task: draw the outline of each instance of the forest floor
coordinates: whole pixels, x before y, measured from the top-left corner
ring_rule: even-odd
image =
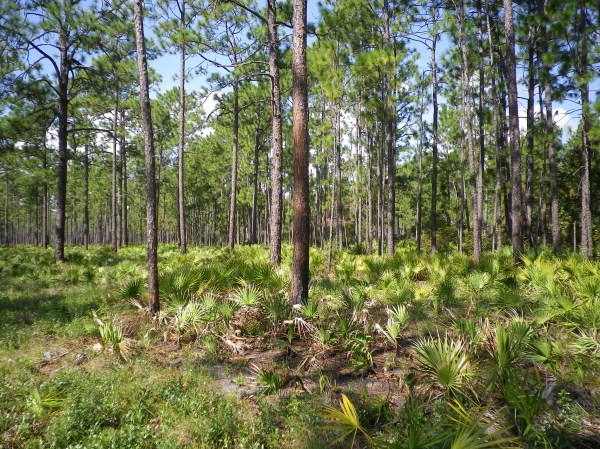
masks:
[[[122,248],[115,257],[107,247],[68,248],[66,264],[54,265],[51,252],[27,246],[0,250],[0,448],[131,448],[135,447],[262,448],[349,447],[356,431],[358,447],[600,447],[600,264],[574,258],[556,259],[542,255],[524,257],[522,266],[513,265],[509,252],[486,256],[479,264],[455,253],[420,257],[410,248],[399,248],[395,258],[337,252],[330,271],[323,251],[311,250],[311,300],[300,309],[291,310],[287,301],[290,249],[286,247],[281,270],[269,267],[267,250],[254,246],[235,249],[192,248],[184,257],[173,246],[160,246],[161,314],[150,321],[146,307],[144,247]],[[343,394],[351,400],[351,408],[339,406]]]

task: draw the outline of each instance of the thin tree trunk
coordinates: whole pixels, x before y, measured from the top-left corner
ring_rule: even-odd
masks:
[[[308,298],[309,269],[309,243],[310,217],[309,194],[309,148],[308,125],[309,114],[308,105],[308,82],[306,58],[306,44],[307,0],[293,0],[292,70],[292,124],[294,163],[294,184],[293,201],[294,209],[293,232],[293,255],[291,289],[291,301],[292,305],[305,303]]]
[[[125,140],[123,139],[121,146],[122,182],[121,194],[122,196],[121,204],[122,204],[123,243],[126,247],[129,243],[128,216],[128,194],[127,187],[128,189],[127,176],[127,154]]]
[[[383,145],[384,139],[381,139],[381,145],[377,141],[378,155],[378,181],[377,204],[377,229],[378,251],[378,256],[383,256],[383,238],[384,230],[383,232],[384,196],[384,160],[383,158],[384,154]],[[385,134],[385,129],[381,131]]]
[[[9,213],[9,180],[8,173],[6,173],[5,185],[4,206],[4,244],[7,245],[9,244],[9,221],[8,217]]]
[[[153,318],[160,309],[159,299],[158,282],[157,249],[158,240],[157,233],[157,222],[155,176],[154,146],[150,99],[149,94],[148,72],[143,24],[143,0],[134,0],[135,33],[136,37],[137,60],[140,80],[140,96],[143,138],[144,136],[146,189],[147,205],[146,211],[147,225],[147,257],[148,273],[149,307],[150,314]]]
[[[373,239],[373,202],[372,181],[373,169],[372,164],[374,143],[373,142],[373,136],[368,133],[367,136],[367,143],[368,147],[367,150],[368,164],[367,171],[368,169],[367,178],[367,205],[366,242],[367,240],[366,250],[367,254],[371,254],[373,249],[372,247]]]
[[[520,262],[520,258],[523,251],[522,222],[522,191],[520,138],[518,116],[517,87],[515,46],[515,37],[513,19],[513,7],[512,0],[504,0],[506,45],[506,64],[508,92],[509,120],[510,145],[511,163],[511,234],[513,251],[513,255],[515,262]]]
[[[534,67],[535,43],[535,33],[530,29],[529,34],[528,57],[528,90],[527,113],[527,146],[525,186],[525,236],[531,247],[535,246],[533,231],[533,201],[534,169],[534,115],[535,93],[535,76]]]
[[[579,85],[582,109],[582,124],[581,128],[582,136],[581,165],[581,198],[580,231],[581,253],[584,258],[591,258],[593,255],[591,211],[590,200],[591,196],[590,189],[590,157],[591,153],[590,148],[589,134],[590,126],[590,110],[588,73],[589,67],[588,54],[587,17],[585,0],[580,0],[579,23],[580,54],[578,64],[578,73],[580,80],[580,87]]]
[[[255,245],[258,241],[258,183],[260,138],[259,121],[260,117],[258,109],[256,112],[255,138],[254,147],[253,172],[253,190],[251,214],[250,233],[250,243]]]
[[[496,251],[502,249],[502,236],[501,189],[502,165],[501,167],[502,133],[500,115],[501,106],[498,97],[498,91],[496,83],[496,69],[492,36],[492,30],[490,16],[490,7],[489,0],[486,0],[486,21],[488,37],[489,51],[491,72],[492,107],[495,141],[495,172],[494,195],[493,225],[492,240],[492,251]]]
[[[89,145],[86,144],[84,148],[85,149],[84,160],[84,196],[83,227],[83,240],[84,248],[87,252],[89,245]]]
[[[267,18],[269,42],[269,72],[271,80],[272,137],[272,170],[271,174],[272,182],[271,212],[270,219],[270,263],[277,267],[281,261],[282,204],[282,197],[283,193],[282,182],[282,138],[281,115],[281,99],[278,56],[279,50],[277,31],[276,0],[268,0],[268,13]]]
[[[473,254],[477,253],[476,261],[480,259],[483,251],[484,207],[483,189],[485,161],[485,142],[484,123],[485,119],[484,110],[485,83],[484,74],[484,59],[483,20],[482,1],[478,0],[478,30],[479,52],[479,78],[478,113],[479,147],[479,153],[476,159],[477,165],[476,191],[477,211],[475,218],[477,225],[474,225],[474,242],[477,241],[477,249]]]
[[[542,58],[545,105],[545,113],[546,141],[548,157],[550,184],[551,208],[551,230],[553,251],[555,255],[559,255],[561,248],[561,240],[559,216],[557,173],[557,167],[555,145],[552,96],[553,98],[553,88],[551,74],[551,67],[550,63],[546,58]],[[544,18],[545,22],[541,28],[541,51],[545,56],[548,52],[548,36],[547,38],[548,14],[544,0],[540,0],[538,4],[538,14]]]
[[[117,202],[117,152],[118,130],[118,121],[120,97],[120,91],[117,83],[115,95],[115,103],[113,121],[112,151],[111,192],[111,247],[113,254],[116,254],[118,249]]]
[[[238,165],[238,156],[239,146],[238,142],[239,130],[239,104],[238,81],[236,80],[233,84],[233,140],[232,151],[231,174],[231,189],[230,196],[229,219],[228,246],[231,250],[235,247],[236,226],[236,213],[237,191]]]
[[[70,66],[67,45],[68,37],[63,29],[60,33],[60,64],[58,85],[59,99],[58,130],[57,128],[58,146],[57,177],[56,206],[55,259],[58,262],[64,262],[66,207],[68,152],[68,125],[69,87],[68,82],[69,78]]]
[[[178,156],[178,236],[180,251],[181,254],[185,254],[187,250],[186,229],[185,202],[184,177],[184,160],[185,138],[186,92],[185,93],[186,81],[186,54],[185,41],[182,39],[179,50],[180,54],[179,87],[179,123]],[[180,10],[180,28],[185,31],[186,25],[186,4],[185,0],[180,0],[179,6]]]
[[[341,147],[341,109],[339,102],[334,103],[334,189],[334,196],[331,198],[335,205],[335,218],[336,238],[338,249],[342,250],[343,244],[343,211],[341,185]]]
[[[393,96],[394,90],[392,84],[392,80],[396,77],[391,73],[387,73],[385,77],[386,101],[386,120],[387,130],[386,134],[388,175],[387,210],[387,254],[393,257],[395,249],[395,187],[396,165],[395,132],[395,108]],[[390,29],[390,23],[391,19],[388,0],[384,0],[384,46],[389,50],[391,49],[392,41]],[[395,70],[395,63],[391,63],[391,68]]]
[[[419,116],[418,120],[419,126],[419,136],[417,146],[418,170],[417,204],[416,223],[416,245],[417,253],[421,253],[422,235],[422,193],[423,171],[422,152],[425,135],[423,118],[425,105],[424,102],[424,98],[425,92],[420,90],[419,95]]]
[[[43,205],[42,230],[43,234],[42,239],[42,245],[44,249],[47,249],[49,244],[49,197],[47,177],[47,157],[46,136],[44,136],[43,144],[43,166],[42,164],[43,172]]]
[[[432,160],[431,183],[431,197],[430,228],[431,250],[433,254],[437,251],[437,195],[438,173],[438,117],[439,113],[438,96],[437,66],[436,57],[436,49],[438,38],[438,34],[436,31],[432,37],[431,58],[432,90],[433,113],[432,134]],[[436,3],[434,1],[432,9],[432,17],[435,19],[437,15]]]

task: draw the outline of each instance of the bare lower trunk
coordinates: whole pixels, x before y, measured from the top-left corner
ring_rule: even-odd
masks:
[[[307,4],[306,0],[293,0],[292,70],[292,79],[293,83],[292,94],[292,124],[294,163],[294,182],[293,203],[294,209],[293,232],[293,259],[292,263],[291,300],[292,305],[305,303],[308,298],[309,268],[309,235],[310,219],[309,196],[309,174],[308,99],[308,86],[306,56],[306,38]]]
[[[557,169],[555,145],[553,114],[553,89],[551,75],[551,64],[542,57],[543,65],[543,76],[545,103],[545,113],[546,143],[547,147],[550,184],[551,208],[551,228],[553,252],[556,255],[560,254],[561,242],[559,214],[557,176]],[[548,52],[547,27],[548,26],[545,22],[541,28],[541,50],[544,55]],[[547,22],[548,14],[544,4],[544,0],[540,0],[538,4],[539,11],[539,15],[544,17]]]
[[[119,88],[117,85],[115,99],[115,105],[113,114],[112,145],[111,197],[111,247],[113,254],[116,254],[118,249],[118,237],[117,214],[117,153],[118,131],[119,102],[120,98]]]
[[[341,147],[341,115],[340,104],[336,102],[334,113],[334,196],[331,198],[335,205],[335,223],[337,247],[341,250],[343,246],[343,211],[341,185]]]
[[[269,72],[271,79],[272,136],[272,190],[271,205],[270,228],[270,261],[272,265],[278,266],[281,261],[282,204],[282,139],[281,116],[281,100],[278,59],[278,44],[276,12],[276,0],[268,0],[268,14],[269,58]]]
[[[178,153],[178,236],[180,251],[181,254],[185,254],[187,250],[185,202],[184,177],[184,160],[185,138],[185,120],[186,110],[185,85],[186,69],[185,62],[186,60],[185,41],[180,44],[179,96],[179,120]],[[179,9],[180,7],[180,26],[182,30],[186,28],[186,22],[185,13],[186,9],[185,0],[180,0]]]
[[[366,221],[367,219],[366,228],[366,250],[367,254],[371,254],[373,249],[372,247],[373,239],[373,205],[372,182],[372,174],[373,166],[372,168],[373,150],[374,146],[373,142],[373,138],[371,135],[367,135],[368,154],[367,155],[368,159],[367,174],[367,212]]]
[[[392,81],[395,75],[390,71],[384,77],[386,101],[386,138],[388,173],[387,210],[387,251],[388,255],[394,255],[395,235],[395,182],[396,168],[395,129],[396,125],[395,118],[396,113],[393,96],[394,92]],[[384,17],[384,45],[388,51],[392,49],[392,41],[390,29],[390,24],[391,20],[388,0],[384,0],[384,7],[383,11]],[[395,65],[392,63],[390,69],[395,70]]]
[[[521,157],[518,115],[517,88],[515,44],[515,36],[513,22],[513,9],[512,0],[504,0],[506,45],[506,63],[508,94],[509,118],[510,151],[511,157],[511,233],[514,261],[519,262],[523,250],[522,223],[522,198]]]
[[[253,170],[253,184],[252,207],[251,212],[250,235],[249,241],[252,245],[258,243],[258,174],[260,142],[259,123],[259,112],[257,109],[256,114],[255,137],[254,147]]]
[[[378,179],[377,202],[377,232],[378,254],[379,256],[383,255],[383,227],[384,217],[383,219],[384,209],[384,163],[383,138],[381,142],[377,142],[378,154]]]
[[[438,37],[438,33],[434,33],[432,41],[431,56],[432,86],[433,118],[432,129],[432,160],[431,183],[431,199],[430,228],[431,250],[433,254],[437,251],[437,200],[438,168],[438,89],[437,74],[436,49]],[[431,15],[436,18],[436,11],[435,6]]]
[[[232,151],[231,174],[231,187],[230,198],[229,217],[228,248],[233,249],[235,245],[236,227],[236,213],[237,191],[238,169],[238,153],[239,117],[238,81],[235,81],[233,85],[233,140]]]
[[[485,144],[484,123],[485,119],[484,108],[485,87],[484,73],[485,69],[484,65],[483,32],[483,22],[482,1],[478,0],[478,23],[479,55],[479,87],[478,110],[479,148],[479,153],[476,159],[477,164],[476,167],[477,172],[476,183],[476,191],[477,209],[474,221],[475,221],[473,234],[476,245],[478,255],[477,259],[481,258],[483,249],[484,211],[483,184],[483,180],[485,164]]]
[[[533,195],[534,173],[534,120],[535,88],[534,56],[535,48],[534,33],[530,29],[528,52],[528,91],[527,114],[527,146],[525,186],[525,235],[527,240],[532,247],[535,246],[533,231]]]
[[[147,247],[148,283],[149,297],[149,310],[152,317],[160,310],[158,286],[157,243],[158,245],[155,174],[154,148],[151,109],[149,93],[148,72],[143,24],[143,0],[134,0],[135,33],[136,37],[137,58],[140,81],[140,94],[142,129],[144,139],[145,157],[146,193]]]
[[[83,231],[83,240],[84,248],[87,252],[89,245],[89,145],[85,144],[84,165],[84,192]]]

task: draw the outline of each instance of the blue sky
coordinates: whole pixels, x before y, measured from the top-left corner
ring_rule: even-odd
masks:
[[[157,89],[162,92],[178,85],[179,56],[175,54],[165,54],[150,62],[151,67],[162,76],[162,80]],[[555,119],[560,128],[576,128],[579,121],[578,111],[572,112],[577,108],[577,104],[570,102],[561,103],[555,102],[554,109],[557,113]],[[208,86],[206,75],[198,75],[189,78],[187,86],[188,91],[200,91]],[[428,68],[430,57],[429,50],[421,45],[414,43],[410,45],[419,53],[419,65],[420,69]],[[519,85],[520,104],[521,128],[525,130],[526,94],[525,86]],[[308,0],[308,20],[314,22],[318,21],[319,15],[318,0]],[[438,63],[441,59],[442,53],[449,48],[450,42],[443,35],[438,47]],[[527,74],[523,67],[519,67],[517,75],[519,79],[524,79]],[[591,85],[592,101],[598,88],[598,79]],[[214,107],[214,101],[208,101],[205,107],[209,113]],[[148,36],[155,36],[150,23],[146,24]],[[193,58],[188,61],[188,66],[196,64],[200,61]],[[266,1],[262,0],[258,3],[259,10],[266,5]],[[431,120],[431,110],[429,110],[425,120]],[[208,67],[208,73],[216,70]],[[536,112],[540,109],[536,100]],[[444,103],[444,98],[440,96],[440,101]]]

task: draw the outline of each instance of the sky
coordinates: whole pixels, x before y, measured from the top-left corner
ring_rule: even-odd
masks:
[[[150,66],[162,76],[162,81],[156,87],[157,91],[163,92],[178,85],[179,56],[175,54],[163,54],[154,60],[150,61]],[[578,104],[568,102],[562,103],[554,102],[555,120],[558,126],[567,132],[563,133],[563,139],[568,139],[568,132],[576,129],[579,122]],[[522,130],[526,131],[526,86],[519,84],[519,106],[520,126]],[[189,78],[187,85],[188,92],[195,91],[199,92],[208,87],[207,75],[198,75]],[[422,69],[428,68],[430,57],[429,50],[419,44],[413,43],[411,45],[416,51],[419,56],[418,66]],[[308,0],[308,21],[317,22],[319,18],[318,0]],[[438,47],[438,62],[441,61],[441,54],[453,44],[443,35]],[[217,106],[213,95],[206,101],[204,108],[208,114]],[[517,73],[518,79],[526,79],[527,74],[524,67],[519,67]],[[592,99],[598,88],[599,81],[597,79],[591,87]],[[431,122],[433,109],[429,107],[424,120]],[[155,37],[150,23],[146,24],[148,36]],[[259,9],[266,5],[266,1],[262,0],[259,3]],[[539,105],[536,99],[535,111],[539,114]],[[192,59],[187,63],[191,65],[199,61]],[[440,95],[440,102],[444,103],[444,98]],[[209,74],[215,69],[209,68]],[[157,95],[155,90],[153,96]]]

